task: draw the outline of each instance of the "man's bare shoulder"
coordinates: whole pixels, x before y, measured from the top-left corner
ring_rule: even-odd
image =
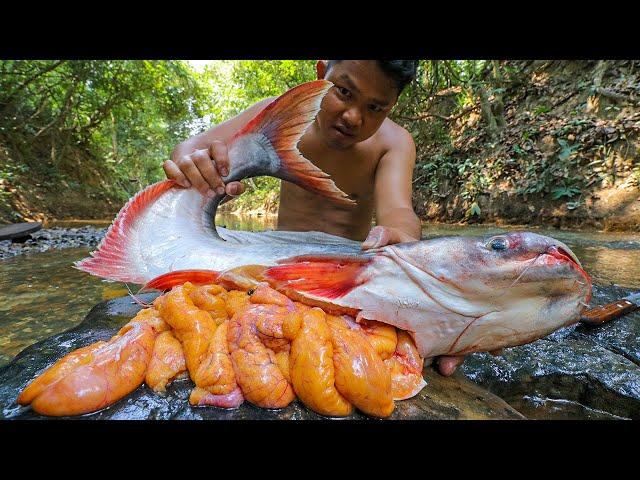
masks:
[[[385,153],[394,152],[415,152],[415,144],[412,136],[406,129],[387,117],[378,131],[378,140]]]

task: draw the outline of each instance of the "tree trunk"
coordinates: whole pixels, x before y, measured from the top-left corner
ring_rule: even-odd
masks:
[[[112,152],[114,161],[118,164],[121,162],[118,159],[118,155],[117,132],[117,127],[113,113],[114,112],[110,112],[111,121],[112,141]]]
[[[494,100],[492,103],[492,112],[496,120],[497,128],[502,131],[506,126],[506,122],[504,118],[504,105],[502,93],[494,93]],[[493,83],[498,88],[504,88],[505,83],[500,70],[499,63],[496,59],[492,61],[493,71]]]
[[[492,140],[496,140],[498,136],[498,128],[495,116],[494,116],[486,89],[482,85],[478,85],[476,91],[480,100],[481,105],[482,115],[485,121],[487,126],[487,130]]]

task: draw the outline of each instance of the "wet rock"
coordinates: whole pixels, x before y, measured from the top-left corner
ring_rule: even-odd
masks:
[[[13,243],[9,240],[0,241],[0,259],[7,258],[18,255],[37,252],[43,252],[54,248],[58,249],[88,246],[90,247],[97,246],[106,233],[107,228],[98,228],[90,226],[84,226],[80,228],[59,228],[43,229],[31,234],[31,237],[23,243]]]
[[[469,355],[464,364],[453,377],[442,377],[430,367],[425,368],[424,375],[428,385],[413,399],[397,402],[391,419],[626,419],[640,419],[640,311],[600,326],[592,327],[581,325],[568,327],[530,344],[505,350],[503,356],[495,357],[488,354]],[[11,363],[0,369],[0,418],[43,418],[28,408],[18,406],[14,402],[20,391],[34,378],[66,353],[99,340],[107,340],[138,311],[139,307],[125,296],[96,305],[79,326],[29,347],[19,354]],[[170,384],[166,395],[160,396],[143,385],[131,394],[105,410],[76,418],[113,419],[324,419],[297,402],[282,410],[264,410],[246,403],[236,410],[191,407],[187,402],[193,383],[186,378]],[[616,300],[630,293],[629,289],[595,286],[592,305]],[[152,301],[154,294],[142,295],[144,301]],[[356,414],[352,419],[367,419],[364,415]]]
[[[461,369],[467,377],[502,398],[528,418],[599,419],[640,419],[640,311],[596,327],[581,325],[568,327],[530,344],[505,350],[501,357],[493,357],[487,354],[476,354],[468,357]],[[605,287],[595,286],[591,305],[606,303],[622,298],[633,291],[613,286]]]
[[[15,404],[15,400],[24,387],[33,379],[60,358],[71,351],[97,341],[109,339],[123,325],[136,314],[140,307],[127,297],[120,297],[95,306],[79,326],[24,349],[10,364],[0,368],[0,418],[21,419],[45,418],[35,413],[29,408]],[[191,407],[187,401],[193,385],[189,378],[174,381],[168,386],[166,395],[161,396],[143,385],[126,397],[102,411],[72,418],[89,419],[207,419],[228,420],[232,419],[291,420],[295,419],[320,420],[327,418],[313,412],[297,401],[281,410],[269,410],[258,408],[246,402],[234,411],[208,407]],[[470,381],[460,374],[447,378],[441,376],[428,366],[424,372],[428,385],[415,397],[409,400],[396,402],[396,408],[390,419],[519,419],[525,418],[502,400]],[[140,295],[144,301],[151,302],[155,294]],[[349,418],[365,420],[369,418],[358,413]]]

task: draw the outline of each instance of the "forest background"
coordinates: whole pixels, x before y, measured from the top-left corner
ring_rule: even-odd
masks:
[[[640,61],[573,61],[421,60],[417,79],[403,93],[390,117],[413,133],[418,156],[414,173],[414,208],[423,221],[534,225],[640,231]],[[72,60],[0,61],[0,223],[61,219],[111,219],[129,197],[144,187],[165,177],[161,166],[177,143],[234,115],[264,97],[278,95],[297,84],[315,79],[315,60],[226,60],[206,62],[172,61]],[[277,212],[279,180],[262,177],[247,181],[248,192],[223,207],[230,212],[269,214]]]

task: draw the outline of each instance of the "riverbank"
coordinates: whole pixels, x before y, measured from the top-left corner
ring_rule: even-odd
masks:
[[[411,85],[393,110],[390,118],[407,129],[415,140],[417,156],[413,179],[413,208],[423,221],[449,223],[519,225],[640,232],[640,61],[607,61],[510,61],[473,64],[474,82],[447,76],[461,66],[455,62],[428,62],[423,64],[424,84]],[[45,128],[42,132],[30,122],[11,119],[25,131],[0,130],[0,224],[82,217],[112,218],[131,196],[153,182],[165,179],[161,167],[164,154],[153,160],[145,154],[146,171],[141,172],[137,157],[117,156],[123,138],[109,134],[113,159],[66,138],[71,129]],[[245,180],[248,192],[220,208],[237,212],[277,212],[279,181],[268,176]],[[431,74],[437,71],[449,80],[446,86]]]
[[[30,253],[38,253],[45,252],[52,249],[60,249],[82,247],[92,247],[97,246],[104,236],[106,232],[107,228],[103,228],[90,226],[83,226],[78,228],[66,228],[58,227],[43,229],[31,234],[31,238],[22,243],[14,243],[10,240],[6,240],[0,241],[0,259],[10,258],[19,255]]]
[[[640,103],[635,99],[640,89],[640,71],[637,62],[617,61],[509,61],[504,65],[512,72],[487,93],[490,109],[474,96],[464,101],[469,105],[461,111],[460,102],[464,100],[464,91],[450,89],[433,95],[428,113],[416,119],[396,111],[397,121],[412,132],[416,141],[418,156],[414,173],[414,209],[422,221],[521,224],[561,228],[592,228],[608,231],[640,232]]]
[[[24,242],[14,243],[10,240],[0,240],[0,260],[31,253],[42,253],[50,250],[83,247],[96,247],[104,237],[113,219],[71,219],[49,220],[45,222],[44,228],[30,235],[29,239]],[[216,219],[217,225],[233,230],[256,231],[275,229],[277,217],[273,214],[258,212],[253,215],[238,215],[231,212],[222,212]]]

